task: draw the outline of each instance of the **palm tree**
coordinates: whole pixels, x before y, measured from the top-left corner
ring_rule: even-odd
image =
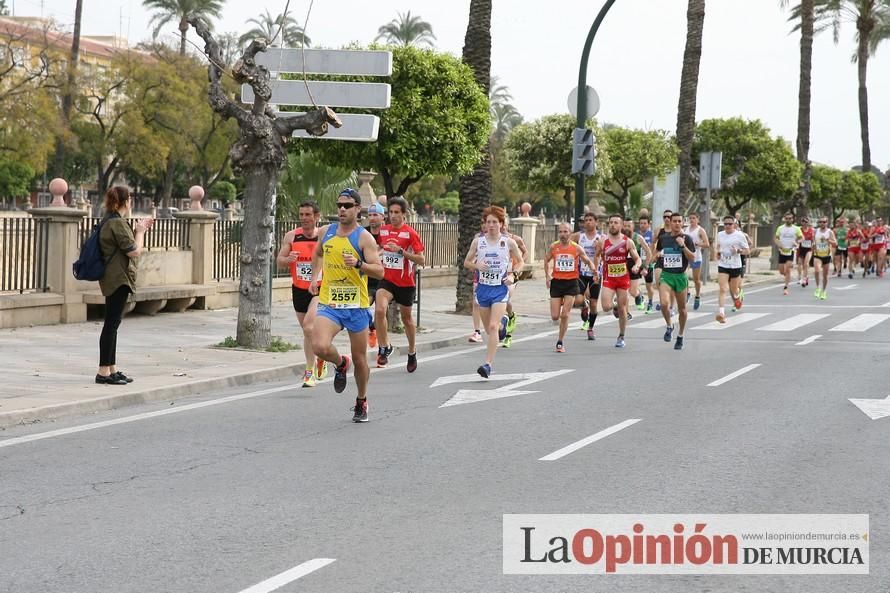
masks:
[[[492,137],[492,142],[497,145],[501,145],[509,132],[514,128],[523,122],[523,118],[513,105],[507,103],[502,104],[492,104],[492,111],[493,128]]]
[[[74,105],[77,68],[79,62],[82,20],[83,0],[76,0],[75,16],[70,57],[67,67],[66,82],[62,95],[62,118],[65,126],[70,127],[72,110]],[[54,176],[61,177],[64,173],[66,148],[61,135],[56,142],[56,147],[52,170]]]
[[[224,0],[143,0],[143,6],[148,9],[156,11],[149,24],[154,24],[153,37],[157,38],[162,28],[172,21],[178,20],[178,28],[180,32],[180,55],[185,55],[187,34],[189,26],[188,18],[201,18],[209,23],[210,18],[220,18]]]
[[[489,205],[491,200],[491,162],[489,142],[482,151],[481,159],[471,174],[461,177],[460,184],[459,235],[458,244],[458,262],[462,262],[466,255],[474,237],[478,231],[483,209]],[[492,0],[471,0],[470,4],[469,19],[462,56],[463,60],[473,70],[476,82],[485,93],[489,95],[491,80],[491,22]],[[472,274],[462,268],[457,280],[455,308],[457,312],[470,312],[472,305]]]
[[[852,60],[857,63],[858,77],[858,95],[862,152],[862,171],[872,171],[869,137],[868,114],[867,69],[869,57],[874,54],[881,41],[888,38],[890,30],[890,0],[815,0],[815,19],[818,32],[830,27],[833,32],[834,42],[838,43],[841,24],[845,21],[854,23],[856,27],[857,50]]]
[[[677,121],[677,140],[680,151],[679,161],[680,175],[680,209],[685,210],[689,204],[691,159],[692,147],[694,136],[698,78],[702,47],[702,37],[705,12],[705,0],[689,0],[687,11],[687,32],[681,79]]]
[[[812,168],[808,155],[810,143],[811,82],[812,74],[812,60],[815,17],[815,7],[814,0],[803,0],[794,10],[791,18],[797,22],[793,30],[800,30],[801,34],[800,48],[799,89],[797,144],[797,159],[804,167],[803,181],[798,202],[802,205],[807,204],[810,190],[810,181],[812,174]],[[787,6],[789,0],[780,0],[781,7]]]
[[[273,18],[268,9],[259,18],[249,19],[247,23],[257,25],[239,37],[239,41],[242,47],[254,39],[265,39],[269,45],[289,47],[309,47],[311,41],[305,34],[304,30],[292,16],[280,14]]]
[[[489,98],[492,114],[494,114],[494,107],[497,105],[509,104],[513,100],[513,96],[509,91],[509,87],[500,84],[498,76],[490,76],[490,83]]]
[[[387,24],[380,27],[375,41],[385,39],[387,43],[395,45],[415,45],[426,44],[433,47],[433,42],[436,38],[429,23],[423,20],[418,16],[412,16],[410,11],[404,14],[398,11],[398,17]]]

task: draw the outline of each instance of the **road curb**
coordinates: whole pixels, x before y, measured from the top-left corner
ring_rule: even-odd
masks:
[[[130,406],[154,402],[173,400],[203,394],[212,391],[235,387],[243,387],[263,383],[292,379],[296,382],[300,380],[305,368],[304,363],[299,363],[261,369],[209,379],[189,381],[165,386],[101,397],[79,400],[0,413],[0,430],[14,426],[33,424],[79,414],[89,414],[117,409]],[[418,352],[429,352],[466,343],[465,335],[426,342],[420,342],[416,344]],[[376,364],[376,353],[369,350],[368,357],[370,364]],[[407,355],[407,346],[399,346],[395,348],[400,355]]]

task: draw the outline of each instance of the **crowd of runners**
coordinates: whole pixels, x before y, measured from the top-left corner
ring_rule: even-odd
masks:
[[[302,387],[314,387],[327,373],[327,362],[333,366],[335,392],[344,392],[351,368],[358,392],[353,412],[353,422],[368,421],[367,386],[370,372],[366,354],[368,347],[377,348],[376,367],[388,367],[394,349],[389,341],[387,311],[395,301],[408,342],[406,372],[417,370],[416,327],[411,311],[415,298],[415,268],[425,264],[424,245],[417,231],[405,222],[409,204],[400,196],[369,205],[367,228],[359,225],[361,202],[358,192],[347,187],[337,198],[338,221],[319,228],[319,206],[310,200],[299,205],[300,227],[286,234],[277,258],[277,265],[291,269],[293,304],[304,335],[305,370]],[[619,320],[615,348],[626,348],[627,321],[632,320],[632,308],[646,315],[660,313],[664,321],[664,340],[682,351],[689,303],[694,311],[701,307],[703,249],[711,249],[717,263],[718,287],[716,322],[726,323],[728,303],[735,312],[744,306],[742,279],[753,242],[732,215],[722,218],[722,228],[711,241],[694,213],[685,221],[682,214],[666,211],[656,231],[646,212],[635,220],[614,214],[601,221],[591,212],[584,214],[580,231],[573,233],[568,223],[558,225],[558,239],[548,247],[544,261],[545,286],[549,293],[551,319],[559,325],[555,353],[564,353],[573,309],[580,308],[581,327],[590,341],[596,340],[596,323],[599,313],[610,313]],[[880,217],[869,223],[839,218],[832,229],[826,217],[819,217],[814,229],[805,216],[797,226],[789,212],[775,231],[774,240],[787,296],[794,267],[801,287],[808,286],[811,266],[816,285],[815,298],[826,300],[830,275],[855,274],[883,276],[886,263],[886,229]],[[529,253],[521,237],[508,232],[504,208],[492,206],[484,210],[480,228],[462,265],[473,273],[473,330],[468,342],[486,344],[484,359],[476,373],[490,378],[498,348],[510,348],[518,320],[511,304]],[[349,334],[350,354],[340,354],[332,340],[344,328]]]

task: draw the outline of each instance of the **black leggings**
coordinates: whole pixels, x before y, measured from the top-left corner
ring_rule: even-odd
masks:
[[[106,297],[104,323],[99,341],[99,366],[114,366],[116,362],[117,333],[121,322],[124,310],[130,291],[129,285],[122,285],[116,289],[112,295]]]

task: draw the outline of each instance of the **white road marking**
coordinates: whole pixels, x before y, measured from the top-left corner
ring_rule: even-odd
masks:
[[[890,416],[890,396],[884,399],[849,399],[849,401],[855,405],[873,420]]]
[[[737,326],[769,315],[768,313],[742,313],[738,314],[727,316],[727,322],[722,324],[716,321],[692,328],[694,330],[723,330]]]
[[[285,585],[335,562],[335,559],[322,558],[318,558],[303,563],[297,566],[263,581],[251,587],[240,592],[241,593],[269,593],[278,589]]]
[[[658,318],[634,324],[631,322],[634,329],[640,328],[644,329],[655,328],[664,328],[666,324],[659,311]],[[687,322],[701,317],[711,315],[710,313],[700,312],[691,312],[687,314]],[[675,315],[672,319],[672,323],[678,323],[678,317]]]
[[[880,306],[883,307],[890,307],[890,302],[889,302],[887,303],[886,303]]]
[[[800,346],[807,345],[814,342],[823,336],[819,335],[813,335],[795,344],[795,345]]]
[[[439,407],[447,407],[457,405],[528,394],[539,393],[538,391],[519,391],[515,389],[572,372],[575,369],[562,369],[557,371],[517,374],[499,376],[495,375],[490,379],[485,379],[477,375],[461,375],[441,378],[435,382],[433,386],[457,382],[462,378],[469,377],[474,383],[478,379],[485,382],[496,380],[513,379],[522,379],[502,386],[495,389],[481,390],[468,390],[462,389]]]
[[[642,419],[629,419],[571,444],[539,459],[539,461],[554,461],[566,456],[586,446],[620,431],[634,424],[638,423]]]
[[[829,314],[799,314],[769,325],[763,327],[757,328],[757,331],[763,331],[786,332],[794,330],[829,316]]]
[[[834,290],[843,291],[852,289],[858,286],[858,284],[851,284],[846,286],[838,287],[833,287],[832,290]]]
[[[783,284],[781,282],[777,282],[761,288],[743,291],[746,298],[748,295],[766,291],[771,290],[775,290]],[[702,300],[702,304],[713,304],[717,303],[717,296],[713,297],[710,297],[706,300]]]
[[[726,383],[736,378],[757,368],[762,365],[760,363],[756,363],[747,366],[732,373],[707,385],[709,387],[716,387]]]
[[[864,332],[873,327],[889,319],[890,315],[886,314],[861,314],[845,322],[830,329],[829,331],[836,332],[846,331],[847,332]]]

